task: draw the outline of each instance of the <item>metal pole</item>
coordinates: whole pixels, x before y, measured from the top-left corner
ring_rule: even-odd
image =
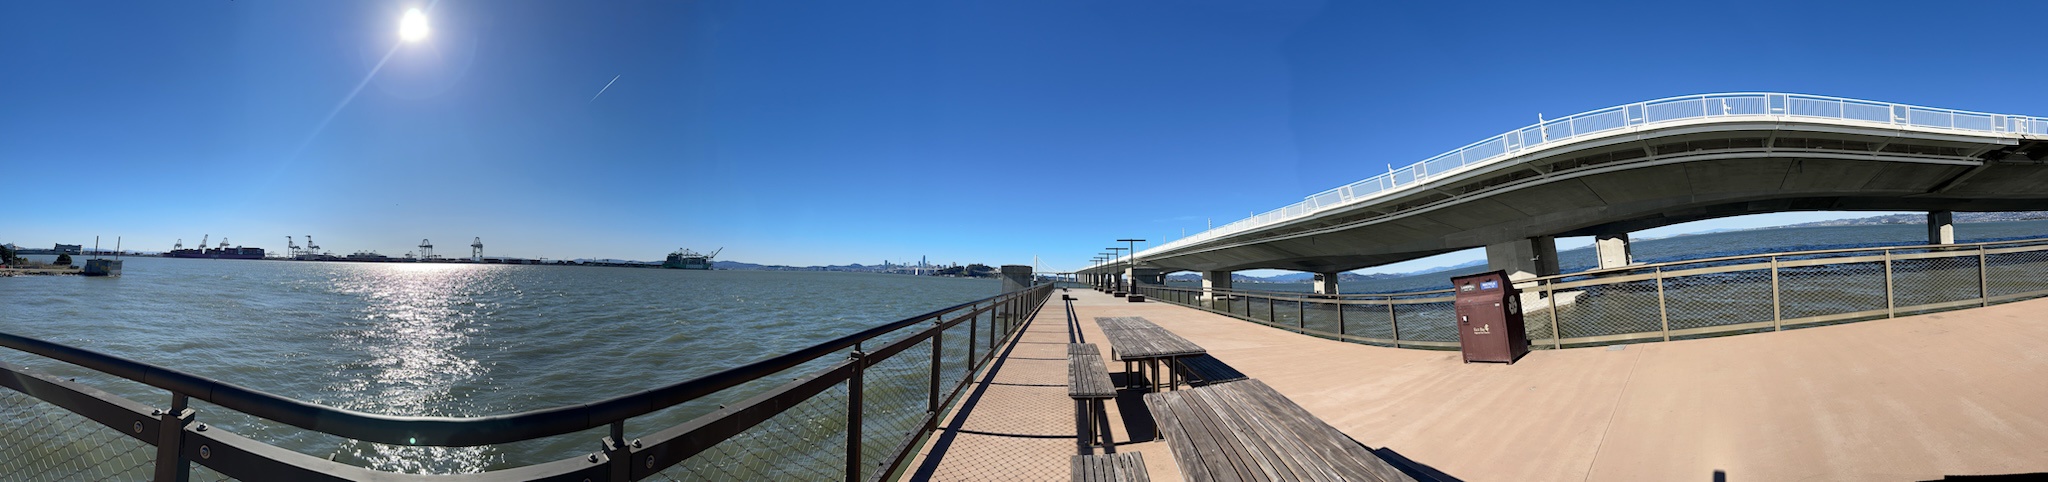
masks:
[[[976,366],[975,354],[976,348],[976,334],[978,330],[978,315],[971,315],[969,318],[969,327],[966,333],[967,342],[966,359],[964,366],[966,373],[971,376]],[[974,307],[970,306],[968,309],[971,314],[974,310]]]
[[[1663,341],[1670,341],[1670,332],[1664,285],[1664,279],[1661,272],[1661,266],[1656,269],[1657,296],[1659,305],[1660,317],[1660,322],[1662,326],[1663,336]]]
[[[1297,321],[1298,329],[1305,331],[1305,298],[1296,298],[1297,312]]]
[[[1347,330],[1345,326],[1344,307],[1343,300],[1339,297],[1334,305],[1336,310],[1336,314],[1338,329],[1339,336],[1348,334]]]

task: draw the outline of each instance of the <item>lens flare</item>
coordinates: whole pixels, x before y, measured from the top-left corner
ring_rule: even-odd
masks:
[[[428,19],[419,9],[415,8],[407,11],[403,16],[400,22],[399,34],[401,39],[408,42],[415,42],[423,40],[428,36],[429,30]]]

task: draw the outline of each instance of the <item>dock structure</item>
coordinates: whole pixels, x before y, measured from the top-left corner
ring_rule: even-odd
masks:
[[[1142,317],[1204,348],[1217,360],[1265,384],[1370,450],[1424,480],[1434,472],[1465,480],[1678,480],[1715,478],[1758,480],[1930,480],[1949,476],[2048,472],[2048,394],[2048,384],[2036,383],[2048,370],[2038,347],[2048,342],[2048,322],[2032,314],[2048,308],[2048,299],[1842,325],[1684,341],[1537,351],[1513,365],[1463,364],[1455,351],[1400,349],[1327,340],[1166,303],[1130,303],[1107,294],[1073,289],[1072,309],[1053,299],[979,379],[913,461],[906,476],[939,480],[1061,480],[1067,478],[1077,433],[1065,382],[1067,342],[1107,343],[1096,317]],[[1141,452],[1152,480],[1182,480],[1172,449],[1157,437],[1144,405],[1125,393],[1107,407],[1116,453]]]

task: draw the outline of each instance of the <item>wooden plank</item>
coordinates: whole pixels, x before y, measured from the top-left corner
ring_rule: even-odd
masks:
[[[1363,446],[1258,380],[1250,379],[1239,382],[1201,387],[1188,390],[1147,395],[1145,399],[1187,480],[1353,480],[1408,481],[1412,480]]]
[[[1115,398],[1116,390],[1108,375],[1096,344],[1069,344],[1069,398],[1082,399]]]

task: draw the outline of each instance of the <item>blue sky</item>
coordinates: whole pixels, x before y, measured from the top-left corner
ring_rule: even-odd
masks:
[[[1550,116],[1675,95],[1729,91],[1788,91],[2017,114],[2048,115],[2038,37],[1999,19],[2041,18],[2048,4],[2021,2],[1856,3],[1854,7],[1733,2],[1514,3],[1214,1],[846,2],[444,2],[14,2],[0,7],[0,165],[8,174],[0,241],[32,246],[124,235],[127,248],[160,249],[205,236],[280,250],[286,236],[312,234],[330,251],[404,253],[425,237],[453,254],[481,236],[490,255],[656,259],[675,248],[726,249],[721,259],[799,265],[913,260],[923,254],[938,262],[1028,263],[1038,256],[1047,270],[1072,269],[1124,236],[1162,241],[1296,200]],[[1863,214],[1803,213],[1699,222],[1681,231],[1778,224]],[[433,33],[421,43],[400,43],[398,20],[409,7],[427,9]]]

